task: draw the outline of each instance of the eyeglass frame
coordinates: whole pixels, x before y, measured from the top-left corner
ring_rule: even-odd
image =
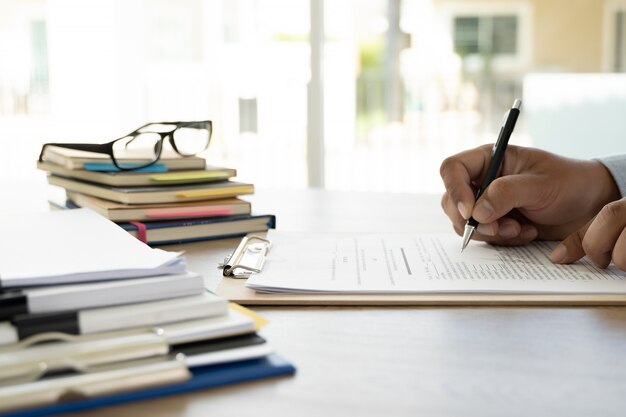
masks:
[[[195,124],[207,124],[202,129],[208,130],[208,139],[204,151],[209,145],[212,138],[212,121],[208,120],[203,121],[165,122],[154,122],[148,123],[136,129],[128,134],[106,143],[101,144],[83,143],[47,143],[43,144],[39,158],[39,162],[43,162],[43,158],[45,150],[48,146],[54,146],[63,148],[102,154],[108,155],[115,167],[121,171],[131,171],[146,168],[156,163],[161,157],[164,140],[169,137],[169,142],[175,152],[183,157],[189,157],[196,154],[184,154],[177,149],[173,135],[176,130],[182,127],[188,127]],[[143,133],[154,133],[159,134],[161,138],[159,142],[158,152],[154,160],[146,164],[133,167],[126,167],[120,166],[113,154],[113,147],[115,142],[130,137],[134,137]],[[170,131],[164,132],[141,132],[139,131],[151,125],[175,125],[175,128]]]

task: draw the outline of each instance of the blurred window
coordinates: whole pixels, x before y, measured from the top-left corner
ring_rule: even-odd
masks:
[[[626,72],[626,10],[617,10],[615,16],[615,65],[614,70],[617,72]]]
[[[454,49],[459,55],[464,56],[473,54],[492,55],[513,55],[517,53],[517,37],[518,17],[513,15],[506,15],[504,16],[459,16],[454,18]]]

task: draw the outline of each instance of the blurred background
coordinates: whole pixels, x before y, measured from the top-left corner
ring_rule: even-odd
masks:
[[[41,143],[52,141],[104,142],[120,137],[146,122],[213,119],[215,135],[205,156],[210,164],[237,168],[240,180],[254,182],[258,187],[297,188],[312,186],[331,189],[406,192],[442,192],[438,171],[441,159],[460,150],[495,141],[503,115],[517,96],[524,100],[523,111],[511,143],[536,146],[572,156],[585,158],[626,152],[626,0],[219,0],[0,0],[0,174],[6,180],[45,183],[44,174],[33,168]]]

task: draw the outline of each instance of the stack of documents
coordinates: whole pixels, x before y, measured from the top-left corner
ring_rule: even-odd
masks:
[[[17,416],[59,413],[248,380],[293,373],[294,367],[275,355],[271,346],[255,332],[265,323],[260,317],[205,290],[201,276],[187,270],[181,254],[151,248],[135,239],[114,224],[88,209],[79,209],[28,216],[30,226],[37,234],[36,239],[22,231],[27,218],[20,216],[6,216],[0,219],[0,250],[3,255],[0,272],[0,412],[15,412]]]
[[[251,275],[245,286],[260,293],[295,294],[514,294],[582,295],[626,294],[626,273],[612,265],[606,269],[599,269],[586,258],[572,265],[556,265],[551,262],[549,256],[557,242],[536,241],[524,246],[513,247],[493,246],[475,241],[461,254],[459,237],[453,234],[368,234],[340,235],[293,233],[270,231],[267,236],[272,242],[272,248],[267,254],[262,271]]]
[[[275,226],[275,217],[271,215],[252,215],[250,203],[239,198],[239,196],[254,193],[253,184],[231,181],[236,175],[235,169],[207,166],[204,159],[197,157],[178,157],[174,155],[165,155],[154,165],[135,171],[118,171],[106,155],[48,146],[43,155],[43,161],[38,162],[38,168],[48,172],[48,183],[66,190],[66,200],[53,203],[56,208],[90,208],[105,217],[120,224],[125,230],[146,243],[153,245],[174,243],[239,236],[252,232],[265,231]]]

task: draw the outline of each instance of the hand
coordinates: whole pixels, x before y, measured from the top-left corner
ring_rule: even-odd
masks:
[[[489,164],[491,152],[491,144],[450,156],[442,163],[440,172],[446,189],[442,199],[442,207],[452,222],[456,232],[461,236],[467,219],[471,216],[480,223],[473,238],[479,240],[505,245],[520,245],[536,239],[551,240],[561,240],[585,225],[608,203],[621,198],[618,189],[607,169],[600,162],[570,159],[532,148],[508,146],[499,177],[489,185],[477,203],[475,199],[475,192]]]
[[[556,247],[550,257],[554,263],[572,263],[586,255],[597,267],[605,269],[612,260],[619,269],[626,270],[626,198],[608,204],[601,209],[597,216],[580,229],[567,237]]]

